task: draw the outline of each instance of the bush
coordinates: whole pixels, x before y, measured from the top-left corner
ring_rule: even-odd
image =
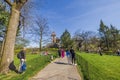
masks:
[[[109,55],[115,55],[113,51],[103,51],[104,54]]]
[[[120,62],[119,56],[113,56],[105,55],[101,56],[97,54],[89,54],[81,53],[83,54],[77,53],[77,62],[80,69],[81,67],[81,70],[84,76],[84,80],[119,80],[120,78],[120,76],[118,75],[120,71],[119,65],[120,66],[119,62]]]

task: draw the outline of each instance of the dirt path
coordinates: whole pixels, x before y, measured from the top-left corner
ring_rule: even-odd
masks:
[[[54,61],[47,66],[36,75],[34,76],[30,79],[28,80],[81,80],[81,77],[80,77],[76,67],[75,65],[69,65],[67,62],[67,58],[66,57],[62,59],[60,58],[59,58]]]

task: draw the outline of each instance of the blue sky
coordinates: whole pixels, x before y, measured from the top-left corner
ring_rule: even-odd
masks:
[[[62,35],[62,34],[65,30],[66,29],[72,34],[79,29],[81,29],[83,31],[93,31],[97,32],[98,28],[99,28],[100,20],[102,19],[104,23],[108,26],[111,24],[117,28],[120,29],[120,0],[42,0],[42,3],[41,0],[34,0],[35,3],[37,8],[35,11],[37,15],[41,15],[46,18],[47,18],[49,27],[50,27],[52,31],[55,31],[58,37]]]

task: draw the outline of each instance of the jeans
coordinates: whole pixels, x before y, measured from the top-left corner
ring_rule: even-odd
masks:
[[[23,72],[22,69],[22,67],[24,63],[24,59],[20,59],[20,63],[19,72]]]

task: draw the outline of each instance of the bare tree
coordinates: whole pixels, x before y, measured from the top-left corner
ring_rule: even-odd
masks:
[[[8,0],[3,0],[7,3],[8,3],[11,8],[11,13],[7,29],[7,30],[4,46],[2,52],[2,58],[0,62],[0,73],[8,73],[9,71],[9,67],[12,62],[13,62],[14,56],[14,47],[16,35],[17,29],[19,24],[20,12],[20,11],[25,3],[28,1],[26,0],[12,0],[14,1]]]
[[[39,49],[41,52],[42,46],[42,44],[49,41],[48,36],[49,34],[50,36],[49,32],[50,32],[48,24],[46,19],[41,17],[39,17],[35,20],[34,20],[36,24],[31,28],[32,35],[36,36],[35,37],[35,41],[34,39],[35,42],[39,42]]]
[[[82,49],[83,47],[86,52],[88,49],[92,49],[91,46],[93,47],[94,44],[95,48],[97,43],[98,45],[98,42],[96,43],[92,41],[95,40],[97,41],[97,37],[95,33],[91,31],[83,31],[77,30],[79,31],[76,31],[74,36],[77,40],[75,41],[77,41],[81,44],[78,44],[80,48],[82,45]],[[92,43],[93,43],[93,44],[92,45]]]

